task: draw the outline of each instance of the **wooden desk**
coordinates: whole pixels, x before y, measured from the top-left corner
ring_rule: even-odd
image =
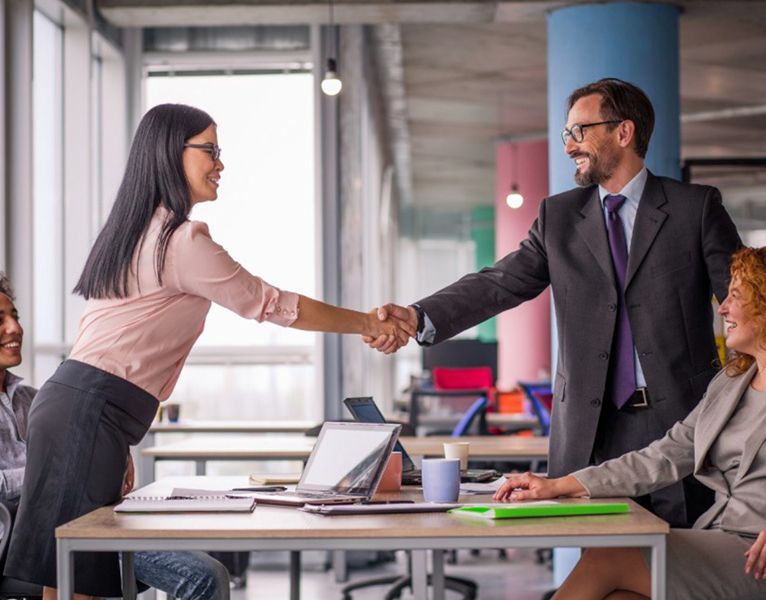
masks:
[[[539,421],[536,417],[520,413],[486,413],[486,425],[503,428],[512,431],[517,431],[527,429],[539,429]],[[419,426],[433,427],[454,427],[460,419],[462,415],[458,414],[450,415],[441,415],[428,413],[422,414],[418,415],[418,422]],[[411,419],[408,412],[401,411],[392,413],[385,418],[390,421],[407,423]]]
[[[180,421],[176,423],[156,422],[149,428],[149,434],[166,433],[243,433],[252,434],[275,433],[289,433],[302,434],[317,425],[316,421],[278,420],[238,421],[216,421],[195,420],[193,421]]]
[[[146,435],[138,445],[138,465],[137,482],[139,487],[147,485],[154,480],[154,466],[153,461],[146,459],[142,453],[144,449],[152,447],[156,444],[156,434],[227,434],[231,433],[244,434],[291,434],[302,435],[318,423],[314,421],[299,420],[248,420],[240,421],[218,420],[196,420],[182,421],[176,423],[158,422],[153,423]]]
[[[155,473],[156,461],[195,461],[197,475],[205,475],[207,461],[224,461],[281,460],[306,461],[316,441],[315,437],[287,436],[253,436],[248,438],[235,438],[227,437],[186,440],[143,449],[141,456],[151,463],[150,473]],[[470,443],[470,458],[478,460],[533,462],[547,459],[549,438],[539,437],[491,436],[464,436],[459,439]],[[458,439],[447,436],[428,436],[424,437],[399,437],[402,444],[410,455],[421,457],[443,457],[443,442]]]
[[[223,550],[235,551],[254,550],[388,550],[405,549],[413,551],[413,593],[417,600],[427,599],[427,551],[433,550],[434,600],[443,600],[443,551],[459,548],[540,547],[651,547],[652,599],[665,599],[665,537],[670,529],[666,523],[631,502],[631,513],[620,515],[486,521],[454,517],[445,513],[326,517],[304,513],[295,509],[261,505],[251,514],[115,514],[110,507],[101,508],[56,529],[59,599],[70,599],[73,586],[73,553],[80,551]],[[174,487],[227,489],[245,484],[245,478],[229,477],[204,478],[176,477],[157,482],[139,492],[148,495],[166,494]],[[291,598],[298,598],[298,580],[293,577]],[[485,498],[472,496],[463,500],[480,503]],[[419,493],[409,492],[411,499],[421,499]],[[589,502],[577,499],[570,502]]]

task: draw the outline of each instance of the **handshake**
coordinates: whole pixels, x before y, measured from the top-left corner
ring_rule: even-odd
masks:
[[[362,335],[362,340],[372,348],[387,355],[395,352],[400,348],[407,345],[410,338],[416,337],[418,321],[416,310],[411,306],[405,307],[389,303],[369,312],[371,322],[369,335]]]

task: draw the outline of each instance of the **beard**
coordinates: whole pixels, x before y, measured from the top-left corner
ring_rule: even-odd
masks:
[[[575,182],[580,186],[587,186],[595,184],[601,184],[610,179],[613,175],[619,163],[619,159],[616,153],[612,152],[609,149],[601,148],[601,155],[585,152],[572,154],[572,159],[581,156],[587,157],[588,161],[588,169],[583,172],[576,168],[574,175]]]

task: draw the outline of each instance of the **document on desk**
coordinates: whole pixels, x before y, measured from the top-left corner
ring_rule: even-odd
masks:
[[[629,512],[629,507],[627,503],[610,503],[588,502],[576,503],[552,501],[530,501],[528,502],[483,504],[484,505],[465,505],[449,510],[450,514],[463,517],[493,519],[543,517],[618,514]]]
[[[114,507],[114,511],[120,513],[150,513],[181,512],[252,512],[256,504],[255,499],[247,495],[238,495],[212,490],[196,490],[175,488],[169,496],[144,496],[136,494],[129,495],[119,504]]]
[[[498,477],[495,481],[484,483],[461,483],[460,488],[460,495],[494,494],[506,481],[506,477]]]
[[[401,513],[422,513],[445,512],[462,505],[457,503],[432,503],[428,502],[414,503],[397,502],[385,503],[377,503],[373,502],[368,504],[336,505],[304,505],[300,510],[305,512],[327,516],[346,515],[394,514]]]

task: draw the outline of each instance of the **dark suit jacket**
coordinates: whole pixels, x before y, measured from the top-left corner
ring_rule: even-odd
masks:
[[[596,185],[568,191],[543,200],[539,215],[519,249],[498,261],[494,266],[466,276],[438,292],[418,302],[436,328],[435,344],[538,295],[550,284],[555,304],[559,346],[554,391],[549,468],[550,476],[559,476],[589,465],[605,392],[610,352],[620,296],[615,283],[604,217]],[[712,324],[711,293],[723,300],[727,293],[730,254],[741,244],[736,229],[722,205],[719,191],[713,187],[687,184],[649,174],[636,216],[629,255],[625,295],[632,331],[652,400],[651,439],[660,438],[677,421],[684,418],[696,405],[719,367]]]

